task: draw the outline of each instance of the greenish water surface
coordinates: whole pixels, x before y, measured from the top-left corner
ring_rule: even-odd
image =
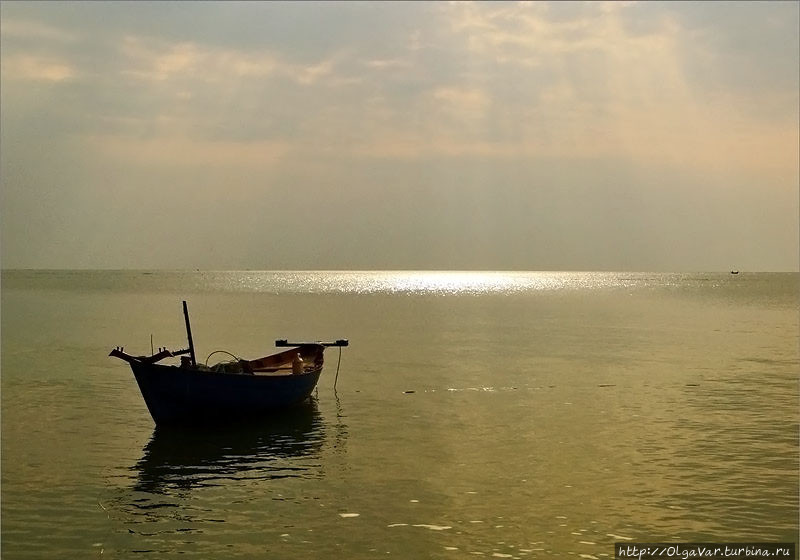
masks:
[[[2,286],[2,559],[54,558],[473,558],[613,557],[614,541],[707,542],[798,541],[798,274],[308,272],[3,271]],[[239,429],[156,430],[127,365],[106,355],[117,344],[132,353],[149,353],[151,334],[155,346],[185,347],[181,299],[188,300],[199,359],[218,349],[252,359],[272,352],[274,339],[350,339],[334,391],[338,350],[330,349],[314,402],[287,416]]]

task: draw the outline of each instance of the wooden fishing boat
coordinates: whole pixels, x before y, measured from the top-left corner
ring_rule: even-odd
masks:
[[[176,351],[162,349],[150,356],[133,356],[125,353],[122,347],[115,348],[109,355],[123,360],[129,363],[151,416],[157,425],[209,422],[216,423],[267,416],[278,410],[297,405],[307,400],[316,386],[323,369],[323,354],[326,347],[348,347],[348,340],[342,339],[331,342],[291,342],[276,339],[276,346],[289,349],[255,360],[238,359],[210,366],[196,362],[186,301],[183,302],[189,348]],[[180,365],[165,365],[157,363],[165,358],[180,356]]]

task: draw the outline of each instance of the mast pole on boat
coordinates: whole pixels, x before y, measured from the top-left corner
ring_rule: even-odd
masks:
[[[183,304],[183,311],[185,319],[186,328],[189,348],[190,357],[192,366],[196,366],[195,350],[194,349],[192,336],[189,317],[188,312],[187,303],[184,299]]]

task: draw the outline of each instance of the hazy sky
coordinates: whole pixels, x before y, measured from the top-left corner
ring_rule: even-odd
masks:
[[[3,268],[406,269],[627,270],[799,270],[798,2],[716,3],[191,3],[1,2],[0,11],[2,221],[0,231]]]

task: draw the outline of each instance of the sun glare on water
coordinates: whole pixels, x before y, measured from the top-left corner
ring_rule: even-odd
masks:
[[[509,274],[493,272],[431,271],[427,272],[397,272],[385,273],[376,278],[378,284],[382,284],[383,289],[394,292],[412,292],[419,293],[423,292],[438,293],[473,293],[513,291],[528,283],[525,279]]]
[[[199,273],[198,282],[205,287],[234,291],[287,293],[424,294],[439,295],[500,294],[571,289],[596,289],[627,285],[631,280],[630,276],[617,273],[589,272],[549,272],[545,271],[529,272],[505,271],[222,271]]]
[[[375,272],[351,273],[357,291],[362,292],[414,293],[453,294],[510,293],[524,291],[561,289],[576,283],[577,278],[572,275],[562,273],[540,272],[434,271],[395,271],[391,272]]]

